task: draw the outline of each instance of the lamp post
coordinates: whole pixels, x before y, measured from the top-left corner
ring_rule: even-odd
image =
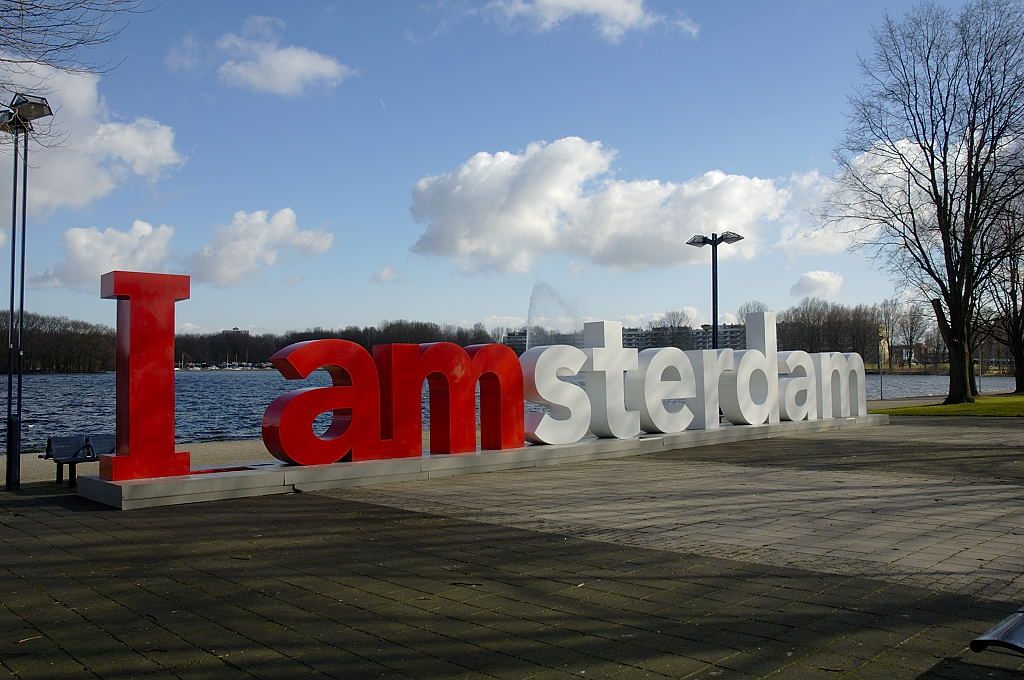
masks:
[[[721,243],[734,244],[745,237],[730,231],[726,231],[721,234],[713,233],[709,236],[703,235],[694,235],[686,244],[696,247],[702,247],[709,244],[712,248],[712,349],[718,349],[718,287],[717,264],[717,248]]]
[[[11,262],[8,328],[8,356],[7,425],[6,468],[5,489],[10,490],[20,489],[21,424],[24,368],[24,317],[28,158],[29,148],[29,135],[33,130],[32,121],[52,115],[52,111],[45,98],[18,93],[14,96],[6,111],[0,111],[0,131],[13,135],[14,141],[12,193]],[[14,331],[15,319],[15,280],[17,235],[18,171],[18,148],[19,136],[23,141],[21,156],[22,164],[20,252],[17,332]],[[16,407],[14,399],[14,369],[17,364],[17,384]]]
[[[884,331],[880,328],[878,335],[878,361],[879,383],[880,393],[879,398],[884,400],[883,366],[883,351],[886,338]]]

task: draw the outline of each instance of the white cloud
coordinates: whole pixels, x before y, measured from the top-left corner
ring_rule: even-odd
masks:
[[[527,319],[526,324],[531,328],[539,327],[551,331],[567,333],[582,331],[584,322],[597,320],[592,317],[577,317],[565,315],[533,315]]]
[[[671,20],[671,22],[677,30],[695,39],[699,34],[700,27],[696,22],[684,14],[679,12],[675,18]]]
[[[176,330],[178,333],[185,334],[200,334],[208,332],[208,328],[204,326],[198,325],[190,322],[186,322],[179,325]]]
[[[148,118],[140,118],[130,124],[116,123],[106,123],[99,125],[88,141],[89,148],[97,153],[118,158],[130,167],[135,174],[151,180],[157,180],[167,168],[179,165],[182,160],[174,147],[174,133],[171,128]]]
[[[271,215],[265,210],[249,212],[239,211],[234,214],[231,224],[216,229],[211,241],[188,259],[190,271],[198,282],[208,282],[221,286],[227,286],[243,282],[258,272],[262,266],[273,266],[282,250],[308,254],[320,254],[329,249],[333,243],[333,234],[326,232],[300,229],[293,209],[284,208]]]
[[[639,327],[644,328],[650,325],[655,324],[664,316],[664,312],[647,312],[645,313],[634,313],[623,316],[618,320],[626,327]]]
[[[730,229],[743,234],[747,240],[720,250],[720,257],[752,258],[757,252],[764,224],[779,219],[790,195],[770,180],[712,171],[683,183],[648,180],[625,181],[608,178],[615,152],[577,137],[568,137],[549,143],[533,142],[522,152],[476,153],[455,171],[419,180],[413,191],[411,210],[413,218],[427,227],[413,247],[414,252],[452,257],[464,270],[528,271],[537,255],[562,251],[601,264],[638,269],[707,260],[707,254],[684,244],[693,234]]]
[[[172,227],[165,225],[156,226],[141,220],[135,220],[128,231],[109,228],[102,231],[95,227],[68,229],[63,236],[64,260],[33,279],[37,285],[52,286],[62,286],[98,289],[100,276],[108,271],[119,270],[151,271],[164,269],[169,258],[169,244],[174,232]]]
[[[852,172],[870,186],[870,191],[884,197],[888,207],[882,208],[874,201],[863,201],[857,192],[843,186],[844,182],[820,175],[816,170],[789,178],[789,186],[792,196],[788,218],[776,247],[791,254],[835,254],[861,244],[874,244],[883,231],[883,224],[891,222],[900,212],[900,206],[915,205],[915,220],[927,221],[933,208],[924,190],[914,182],[908,183],[907,168],[894,158],[892,151],[876,146],[849,159],[849,168],[844,172]],[[913,141],[902,139],[893,143],[894,148],[913,166],[922,167],[925,162],[918,160],[923,153]],[[952,152],[952,157],[965,158],[969,154]]]
[[[564,243],[570,251],[584,253],[596,263],[631,269],[641,269],[690,262],[705,262],[709,257],[706,251],[685,244],[693,234],[730,230],[744,234],[745,240],[719,249],[720,258],[740,257],[748,260],[757,253],[760,234],[766,222],[775,220],[786,206],[787,194],[770,180],[727,174],[716,170],[679,184],[654,180],[619,181],[611,179],[582,199],[579,211],[572,215],[565,233]]]
[[[798,298],[809,297],[815,297],[825,299],[835,299],[838,295],[843,282],[843,277],[839,273],[819,270],[804,273],[790,289],[790,293]]]
[[[216,229],[212,239],[198,251],[184,258],[174,256],[169,247],[175,229],[167,225],[156,226],[137,219],[127,231],[110,228],[101,231],[95,227],[67,229],[62,238],[64,257],[62,261],[32,279],[35,285],[95,288],[102,273],[116,269],[143,271],[165,270],[177,263],[198,282],[210,282],[224,287],[250,279],[263,266],[274,266],[281,251],[315,254],[325,252],[333,244],[333,234],[301,229],[292,210],[285,208],[269,217],[267,211],[236,212],[230,225]],[[291,276],[284,280],[289,286],[301,282],[301,276]]]
[[[850,224],[845,222],[827,222],[822,215],[825,206],[836,190],[834,180],[815,171],[794,175],[789,178],[788,187],[791,196],[786,217],[776,247],[779,251],[791,255],[828,255],[840,253],[849,249],[855,243]]]
[[[205,49],[199,38],[193,32],[188,32],[176,43],[169,48],[164,61],[166,67],[173,71],[185,72],[192,71],[200,67],[205,59]]]
[[[665,316],[665,312],[648,312],[646,313],[639,313],[629,314],[619,319],[626,327],[646,327],[649,325],[657,325],[662,322]],[[696,327],[703,323],[704,316],[702,312],[695,307],[691,306],[684,306],[677,309],[685,314],[691,327]]]
[[[386,266],[373,274],[371,278],[375,283],[386,283],[395,281],[398,277],[398,272],[393,266]]]
[[[489,315],[482,320],[486,329],[499,328],[518,329],[525,327],[527,322],[526,317],[511,315]]]
[[[153,181],[185,162],[175,147],[174,129],[148,118],[138,118],[129,122],[111,122],[104,100],[99,92],[100,76],[93,74],[67,73],[39,65],[27,65],[16,69],[5,69],[2,80],[21,90],[46,95],[55,115],[37,124],[41,143],[32,144],[30,151],[31,177],[29,208],[33,213],[47,213],[59,208],[80,208],[100,199],[134,176]],[[9,201],[10,173],[9,163],[0,163],[0,202]]]
[[[494,154],[481,152],[474,155],[455,171],[442,175],[420,179],[415,186],[411,211],[415,220],[427,224],[427,229],[414,246],[413,251],[454,257],[466,269],[491,267],[513,271],[528,271],[536,253],[558,248],[566,214],[576,209],[581,200],[584,183],[606,172],[615,154],[604,150],[599,142],[588,142],[577,137],[568,137],[549,144],[541,142],[531,143],[521,155],[505,151]]]
[[[523,20],[543,31],[552,30],[564,22],[580,16],[592,19],[603,37],[612,41],[620,39],[627,31],[647,28],[655,24],[666,21],[666,17],[650,12],[644,5],[644,0],[495,0],[488,5],[489,10],[508,21]],[[697,35],[699,28],[692,20],[680,14],[677,18],[667,22],[673,27],[693,38]]]
[[[231,33],[222,36],[215,44],[230,57],[218,68],[218,76],[225,84],[283,96],[300,95],[315,87],[331,89],[355,73],[354,69],[327,55],[302,47],[280,45],[277,33],[285,25],[278,19],[257,16],[248,18],[239,34]]]

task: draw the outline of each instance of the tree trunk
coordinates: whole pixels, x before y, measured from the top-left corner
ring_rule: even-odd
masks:
[[[968,368],[970,392],[973,397],[977,397],[979,394],[977,372],[976,365],[973,357],[970,352],[968,355]],[[980,365],[978,367],[980,370]]]
[[[943,403],[948,404],[970,403],[975,401],[972,390],[972,379],[971,362],[966,343],[957,339],[953,339],[949,346],[949,389],[947,397]]]
[[[1016,342],[1010,344],[1010,350],[1014,366],[1015,394],[1024,394],[1024,342]]]
[[[947,397],[942,404],[949,404],[970,403],[975,401],[972,391],[973,383],[973,371],[967,338],[967,334],[960,324],[954,329],[950,324],[941,305],[941,301],[933,298],[932,303],[940,331],[946,343],[949,357],[949,387]]]

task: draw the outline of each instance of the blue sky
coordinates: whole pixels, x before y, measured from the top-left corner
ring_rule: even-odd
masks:
[[[180,330],[216,330],[237,326],[258,331],[371,323],[402,318],[494,326],[522,323],[538,280],[557,292],[577,316],[646,323],[666,310],[686,308],[698,323],[710,319],[710,252],[681,245],[694,233],[733,228],[749,239],[720,251],[720,307],[724,315],[754,297],[781,311],[810,293],[851,304],[893,296],[891,281],[835,232],[804,236],[816,223],[809,213],[828,190],[832,150],[843,135],[846,98],[858,81],[857,55],[869,49],[869,28],[911,4],[896,1],[676,2],[589,0],[497,0],[493,2],[283,3],[166,3],[131,18],[119,38],[88,55],[91,61],[117,66],[97,76],[19,73],[27,88],[43,81],[56,110],[52,148],[32,147],[28,309],[113,324],[114,304],[98,299],[98,274],[116,267],[192,274],[192,299],[176,308]]]

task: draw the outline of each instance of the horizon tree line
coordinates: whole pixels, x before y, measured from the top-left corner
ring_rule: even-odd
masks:
[[[861,354],[866,363],[877,363],[880,355],[888,368],[932,365],[934,370],[949,360],[941,331],[922,305],[889,299],[877,304],[849,306],[810,297],[776,314],[780,350],[829,351],[852,351]],[[205,333],[178,334],[175,338],[175,362],[213,366],[231,362],[263,364],[278,350],[295,342],[328,338],[348,339],[368,349],[377,344],[400,343],[453,342],[462,346],[500,341],[509,329],[499,328],[488,331],[481,322],[471,327],[396,319],[373,326],[350,326],[334,329],[318,327],[297,331],[255,334],[236,329]],[[25,313],[25,370],[29,372],[95,372],[115,370],[116,331],[111,327],[63,317]],[[974,340],[983,370],[994,365],[1014,371],[1017,391],[1024,391],[1021,366],[1010,350],[997,319],[990,319],[983,327],[987,332]],[[694,325],[685,312],[673,310],[647,326],[684,329]],[[766,304],[751,300],[740,307],[740,319],[748,312],[767,311]],[[0,335],[7,332],[7,311],[0,311]],[[0,354],[0,370],[7,371],[7,354]]]

